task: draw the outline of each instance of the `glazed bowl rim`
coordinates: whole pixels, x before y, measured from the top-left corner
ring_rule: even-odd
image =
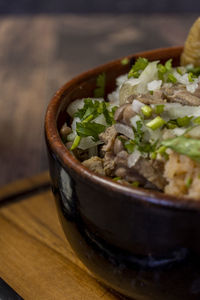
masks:
[[[90,79],[91,77],[96,76],[104,71],[104,68],[108,68],[114,63],[119,64],[123,58],[131,58],[134,56],[146,56],[153,53],[155,55],[158,53],[166,51],[180,51],[184,48],[181,46],[160,48],[143,52],[140,52],[123,57],[101,65],[80,74],[81,75],[76,76],[62,86],[56,93],[51,100],[47,108],[45,118],[45,133],[46,143],[64,168],[67,166],[80,176],[80,180],[86,180],[100,187],[111,190],[118,193],[122,196],[133,198],[133,201],[139,201],[145,204],[165,207],[169,209],[188,210],[200,210],[200,201],[189,198],[180,198],[159,192],[142,188],[135,188],[126,186],[118,183],[107,177],[98,175],[88,169],[79,162],[66,148],[62,141],[57,128],[57,118],[61,101],[67,90],[74,86]]]

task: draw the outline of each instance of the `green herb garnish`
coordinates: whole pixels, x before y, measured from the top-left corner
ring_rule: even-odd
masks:
[[[167,78],[167,82],[176,83],[177,81],[176,77],[171,73],[169,73]]]
[[[143,71],[147,66],[149,62],[146,58],[139,57],[136,61],[134,65],[132,67],[128,74],[128,78],[135,77],[133,78],[138,78],[140,75],[141,71]]]
[[[194,77],[192,72],[189,72],[188,74],[188,78],[189,82],[192,82],[190,83],[194,82]]]
[[[147,127],[153,130],[155,130],[161,127],[165,124],[165,121],[159,116],[157,116],[157,117],[150,121],[146,124]]]
[[[152,109],[149,105],[145,105],[141,107],[141,110],[144,116],[148,118],[150,118],[152,114],[153,110]]]
[[[71,147],[70,150],[73,150],[78,147],[79,143],[80,143],[81,137],[77,135],[75,138]]]
[[[164,109],[164,105],[156,105],[155,108],[155,112],[156,114],[160,114],[163,113]]]
[[[135,142],[132,140],[128,140],[130,141],[125,141],[124,144],[125,149],[126,149],[129,154],[133,153],[135,146]]]
[[[193,68],[189,68],[188,71],[192,73],[194,77],[195,75],[197,78],[200,74],[200,67],[191,67]]]
[[[108,110],[108,106],[109,104],[103,101],[99,101],[90,99],[91,98],[86,98],[84,101],[84,106],[83,108],[78,110],[74,115],[76,117],[80,118],[80,120],[84,123],[85,123],[94,119],[100,115],[101,114],[103,114],[108,125],[110,125],[114,124],[114,114],[117,108],[118,107],[113,107],[111,111]]]
[[[143,140],[144,133],[142,129],[143,126],[142,121],[138,121],[136,122],[137,128],[133,128],[135,136],[134,140],[133,141],[137,147],[138,150],[142,153],[150,153],[155,151],[157,143],[157,141],[152,144]]]
[[[164,76],[166,73],[171,71],[172,69],[172,59],[169,59],[169,60],[165,62],[165,65],[161,64],[159,64],[157,65],[158,71],[158,75],[159,79],[164,81]]]
[[[173,129],[178,127],[177,121],[175,120],[170,120],[166,123],[166,127],[169,129]]]
[[[104,125],[93,122],[89,122],[85,123],[77,122],[76,125],[76,130],[78,135],[82,137],[92,136],[90,137],[92,137],[94,141],[98,141],[99,137],[98,137],[101,132],[105,131],[106,127]]]
[[[190,123],[190,119],[191,121],[192,117],[185,116],[185,117],[180,118],[176,118],[178,119],[176,120],[179,127],[187,127]]]
[[[192,159],[198,161],[196,162],[200,162],[200,140],[189,138],[187,138],[183,136],[181,136],[163,141],[161,144],[169,148],[170,148],[176,152],[190,157]]]
[[[101,73],[103,74],[99,74],[97,78],[96,85],[96,89],[94,91],[94,97],[99,98],[104,97],[105,93],[105,91],[106,77],[105,73]]]

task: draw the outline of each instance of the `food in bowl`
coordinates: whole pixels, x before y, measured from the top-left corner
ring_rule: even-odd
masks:
[[[199,200],[200,188],[200,67],[195,67],[191,64],[184,66],[172,67],[172,58],[161,64],[158,60],[149,62],[146,58],[139,57],[130,69],[129,73],[116,78],[117,89],[111,93],[105,98],[101,97],[95,98],[77,99],[68,106],[67,111],[72,120],[71,124],[64,124],[60,132],[66,146],[84,165],[99,175],[108,176],[117,182],[134,187],[141,187],[158,190],[172,195],[192,197]],[[98,87],[94,94],[103,97],[106,78],[106,74],[101,74],[98,78]]]

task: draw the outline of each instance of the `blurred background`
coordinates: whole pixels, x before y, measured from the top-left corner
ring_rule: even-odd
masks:
[[[48,166],[44,143],[43,126],[45,110],[49,101],[57,89],[67,81],[81,72],[100,64],[132,53],[159,47],[182,45],[192,24],[199,15],[200,9],[200,1],[194,0],[186,1],[182,0],[164,0],[160,1],[152,0],[75,0],[71,1],[57,0],[0,0],[0,147],[0,186],[20,178],[28,177],[46,170]]]

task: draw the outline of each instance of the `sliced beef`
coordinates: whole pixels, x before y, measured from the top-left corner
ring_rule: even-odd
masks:
[[[156,160],[149,160],[144,158],[140,158],[137,162],[132,168],[137,171],[141,175],[148,181],[154,184],[159,190],[163,190],[166,184],[166,181],[163,176],[164,168],[164,164],[162,161]]]
[[[82,162],[83,165],[89,169],[97,174],[102,175],[106,175],[105,172],[103,165],[103,159],[100,158],[96,156],[94,156],[89,159]]]
[[[168,103],[169,102],[180,103],[180,104],[194,106],[199,106],[200,104],[200,97],[199,97],[196,95],[187,91],[184,86],[178,85],[174,85],[176,86],[171,86],[173,87],[163,89],[163,92]]]
[[[114,176],[115,172],[114,174],[116,164],[115,163],[115,155],[111,152],[106,152],[104,157],[103,160],[103,165],[105,173],[108,176]]]
[[[124,140],[128,139],[126,137],[122,135],[121,137],[120,135],[118,139],[118,136],[115,140],[114,144],[113,151],[115,155],[122,151],[124,148],[122,141],[121,142],[120,137],[124,139]]]
[[[100,140],[104,142],[106,144],[102,147],[102,151],[111,151],[113,148],[116,136],[117,136],[117,130],[116,132],[115,128],[113,124],[112,126],[107,128],[104,132],[99,135]]]
[[[155,91],[154,90],[153,94],[149,93],[137,95],[132,95],[128,97],[128,102],[131,103],[132,103],[134,99],[136,99],[145,104],[163,104],[164,99],[164,95],[162,90],[160,89]]]
[[[128,156],[129,156],[127,152],[128,151],[122,150],[116,155],[115,160],[115,172],[114,170],[115,176],[116,176],[121,178],[129,182],[132,182],[137,181],[142,185],[144,185],[147,181],[136,169],[130,168],[129,168],[127,164]]]
[[[135,116],[136,113],[133,111],[132,106],[131,104],[125,104],[121,106],[116,110],[114,118],[117,121],[123,123],[127,125],[130,125],[130,119],[134,116]]]

